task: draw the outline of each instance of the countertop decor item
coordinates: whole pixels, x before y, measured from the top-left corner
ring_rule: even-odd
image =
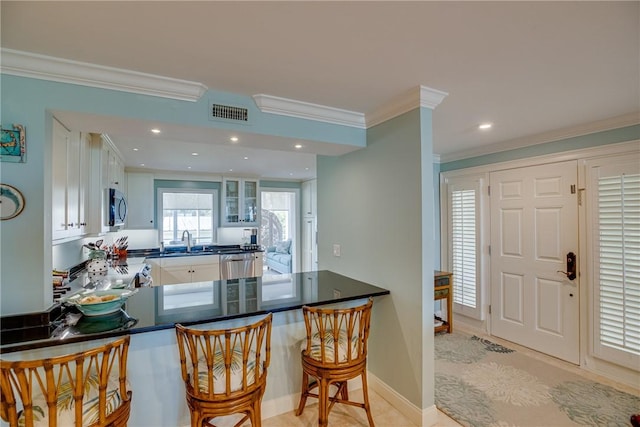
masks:
[[[126,290],[112,289],[105,291],[86,291],[78,293],[67,298],[64,298],[60,301],[75,305],[85,316],[99,316],[113,313],[119,311],[121,306],[125,303],[126,299],[135,293],[135,290]]]
[[[5,129],[0,127],[1,132],[0,135],[0,161],[5,162],[23,163],[26,162],[26,139],[24,126],[17,124],[13,124],[13,130]]]
[[[24,210],[25,204],[24,196],[22,194],[19,190],[12,186],[7,184],[0,184],[0,220],[6,220],[11,219],[19,215]]]

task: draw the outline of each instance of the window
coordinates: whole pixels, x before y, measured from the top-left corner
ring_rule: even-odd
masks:
[[[451,224],[452,272],[456,278],[454,288],[454,303],[475,309],[477,307],[476,300],[476,271],[477,261],[476,245],[476,190],[453,190],[451,196]]]
[[[185,230],[191,234],[193,244],[210,244],[216,242],[217,224],[216,218],[217,194],[216,190],[192,190],[159,188],[158,193],[158,211],[161,215],[160,230],[161,240],[167,243],[180,241]]]
[[[454,312],[477,319],[482,320],[482,306],[481,279],[482,265],[480,256],[481,240],[481,193],[483,178],[479,175],[444,178],[445,187],[442,193],[447,199],[442,201],[443,211],[443,236],[447,236],[445,251],[442,258],[447,261],[444,268],[453,273],[453,294]]]
[[[593,347],[596,355],[630,367],[637,367],[640,362],[640,167],[636,159],[631,160],[622,158],[602,160],[592,163],[590,185],[591,198],[593,202],[588,211],[593,216],[590,222],[592,257],[592,286],[594,298]]]

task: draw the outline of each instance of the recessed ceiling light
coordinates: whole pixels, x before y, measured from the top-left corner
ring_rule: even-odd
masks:
[[[289,173],[289,176],[293,176],[293,173]]]
[[[191,155],[193,156],[197,156],[200,154],[196,152],[192,152]]]
[[[306,167],[305,170],[309,170],[309,167]]]
[[[230,138],[230,141],[235,142],[237,142],[239,140],[238,137],[233,136],[233,137]]]
[[[156,128],[152,129],[151,128],[151,132],[155,134],[157,134],[161,133],[161,130]]]
[[[137,148],[133,148],[133,151],[139,151],[139,149]]]
[[[492,123],[483,123],[479,125],[478,128],[482,130],[487,130],[493,127]]]
[[[295,147],[297,149],[301,149],[303,147],[302,144],[295,144],[294,148]]]
[[[191,169],[191,166],[186,167],[189,169]]]
[[[245,155],[244,160],[248,160],[250,158],[246,156]]]
[[[233,169],[229,169],[229,172],[233,172]]]
[[[143,167],[146,165],[143,163],[141,163],[140,166]]]

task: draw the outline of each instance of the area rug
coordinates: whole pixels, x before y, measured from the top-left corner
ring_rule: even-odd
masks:
[[[435,338],[435,391],[436,407],[464,426],[485,427],[538,426],[552,427],[571,426],[613,426],[630,427],[630,415],[640,413],[640,397],[629,394],[608,386],[584,378],[578,375],[481,338],[458,333],[450,334],[438,334]]]

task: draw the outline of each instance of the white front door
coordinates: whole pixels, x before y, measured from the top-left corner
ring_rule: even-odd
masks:
[[[579,364],[579,312],[578,277],[570,281],[562,271],[567,271],[567,253],[572,252],[578,254],[577,161],[564,162],[490,173],[491,208],[491,334],[573,363]]]

